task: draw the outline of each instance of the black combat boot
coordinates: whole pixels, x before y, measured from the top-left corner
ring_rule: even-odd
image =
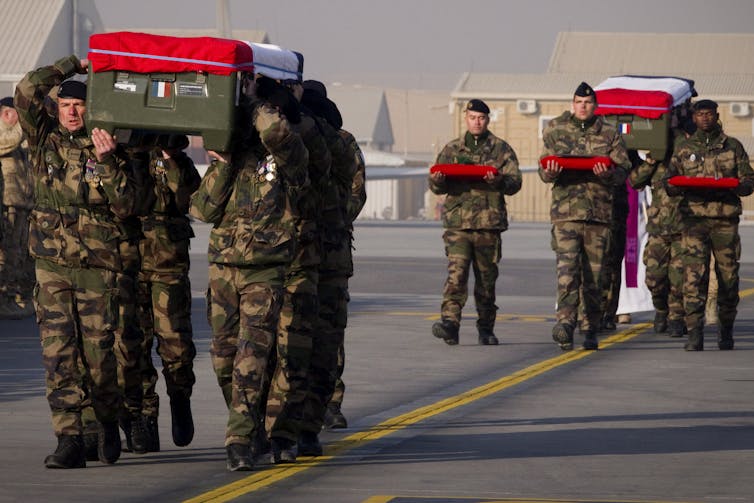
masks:
[[[85,459],[83,439],[81,435],[62,435],[58,437],[58,445],[54,453],[46,457],[44,461],[46,468],[52,468],[64,469],[75,468],[85,468],[86,464]]]
[[[158,422],[158,418],[154,416],[144,416],[143,419],[146,432],[148,439],[148,443],[147,448],[148,452],[160,452],[160,446]]]
[[[181,395],[176,394],[170,397],[170,401],[172,428],[172,434],[174,445],[181,447],[189,445],[193,439],[194,433],[194,426],[189,398]]]
[[[665,333],[668,329],[668,324],[667,313],[656,312],[653,325],[654,331],[656,334]]]
[[[681,338],[686,332],[685,322],[682,320],[668,320],[668,336],[672,338]]]
[[[275,464],[293,463],[296,461],[297,453],[297,443],[288,439],[273,437],[270,442],[273,462]]]
[[[85,457],[86,461],[99,461],[98,446],[98,431],[86,431],[83,435],[83,441],[84,445]],[[94,424],[96,425],[98,429],[98,425]]]
[[[127,441],[130,436],[131,448],[131,452],[138,454],[146,454],[149,450],[150,441],[145,422],[145,417],[140,414],[131,416],[128,420],[130,435],[127,435]]]
[[[347,421],[342,413],[339,404],[329,403],[326,409],[324,419],[324,427],[327,429],[343,429],[348,427]]]
[[[591,329],[584,332],[584,336],[585,338],[582,346],[584,350],[597,350],[599,346],[598,341],[595,330]]]
[[[687,351],[703,351],[704,347],[704,339],[703,328],[696,328],[689,331],[688,336],[688,340],[683,348]]]
[[[227,457],[226,466],[229,471],[251,471],[253,468],[253,464],[251,456],[251,450],[249,445],[234,443],[226,446],[226,453]]]
[[[615,321],[615,315],[606,315],[601,318],[600,324],[600,329],[604,331],[615,331],[617,328]]]
[[[447,320],[443,320],[434,323],[432,327],[432,333],[435,337],[443,339],[446,344],[451,345],[457,345],[459,341],[459,326]]]
[[[553,328],[552,335],[553,340],[558,344],[561,349],[565,351],[573,349],[573,326],[558,321]]]
[[[304,456],[321,456],[323,453],[323,449],[316,433],[303,431],[300,435],[298,443],[298,454]]]
[[[733,350],[734,346],[733,332],[732,327],[724,327],[720,324],[718,331],[718,348],[721,350]]]
[[[480,328],[478,331],[478,343],[481,345],[498,345],[499,343],[498,339],[490,328]]]
[[[101,423],[98,439],[98,455],[99,459],[102,463],[111,464],[115,463],[119,459],[121,452],[121,443],[117,421]]]

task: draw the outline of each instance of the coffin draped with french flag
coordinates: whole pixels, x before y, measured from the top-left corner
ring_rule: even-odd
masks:
[[[100,127],[114,133],[120,142],[137,144],[153,134],[178,133],[203,136],[205,149],[224,151],[229,149],[241,91],[241,72],[260,73],[279,80],[302,80],[303,57],[298,53],[269,44],[257,44],[237,40],[208,37],[175,37],[133,32],[115,32],[91,35],[89,46],[89,69],[86,122],[89,128]]]
[[[678,77],[640,76],[625,75],[608,78],[594,87],[598,106],[595,113],[604,116],[606,121],[616,126],[629,149],[644,150],[650,151],[654,159],[663,159],[670,142],[670,128],[673,115],[696,94],[693,81]]]

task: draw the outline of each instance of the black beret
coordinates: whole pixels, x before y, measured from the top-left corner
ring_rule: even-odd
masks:
[[[58,93],[58,98],[68,98],[86,100],[87,88],[85,83],[75,80],[66,80],[59,86]]]
[[[473,111],[486,114],[490,114],[490,110],[486,103],[481,100],[477,99],[471,99],[467,104],[465,109],[468,111]]]
[[[712,110],[716,111],[719,105],[715,101],[708,99],[704,99],[698,101],[694,103],[692,107],[693,111],[704,110]]]
[[[304,90],[308,90],[313,91],[319,94],[324,97],[327,97],[327,91],[325,86],[322,82],[315,80],[307,80],[303,82],[303,86]]]
[[[1,99],[0,100],[0,106],[2,106],[14,108],[14,104],[13,97],[8,96]]]
[[[585,82],[581,82],[574,92],[574,96],[585,97],[593,97],[596,101],[595,91],[590,85]]]
[[[157,144],[160,148],[166,149],[170,149],[183,150],[189,146],[189,140],[187,136],[182,134],[163,134],[158,137]]]

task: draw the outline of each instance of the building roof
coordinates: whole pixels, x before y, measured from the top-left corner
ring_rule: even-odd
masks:
[[[402,89],[385,89],[385,94],[390,115],[394,138],[393,151],[407,157],[411,156],[430,161],[454,135],[451,118],[453,109],[449,105],[450,99],[447,91],[433,91]]]
[[[2,80],[12,80],[34,68],[38,61],[43,48],[47,40],[47,34],[51,32],[61,11],[65,7],[66,0],[38,0],[34,1],[0,0],[0,57],[0,74],[9,77]]]
[[[558,34],[548,69],[548,73],[603,73],[607,75],[638,74],[663,75],[715,75],[754,74],[754,34],[718,33],[614,33],[592,32],[562,32]]]
[[[374,87],[329,85],[328,90],[328,97],[336,103],[343,118],[343,127],[354,135],[358,143],[393,145],[393,134],[391,120],[383,89]]]
[[[119,28],[107,27],[106,32],[129,31],[158,35],[178,37],[211,37],[222,38],[217,28],[197,29],[192,28],[182,29],[142,28]],[[247,41],[254,43],[269,43],[268,34],[262,30],[233,30],[232,32],[232,39]]]

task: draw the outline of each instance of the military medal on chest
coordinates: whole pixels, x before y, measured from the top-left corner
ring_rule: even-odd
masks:
[[[96,165],[96,161],[92,159],[87,159],[85,166],[85,180],[91,188],[95,188],[99,186],[101,182],[101,179],[97,170]]]
[[[167,183],[167,172],[164,163],[163,159],[157,159],[155,165],[155,172],[156,178],[161,184],[166,185]]]
[[[267,155],[265,158],[259,161],[257,171],[257,175],[259,176],[260,180],[263,179],[270,182],[276,179],[277,174],[276,171],[276,163],[272,155]]]

